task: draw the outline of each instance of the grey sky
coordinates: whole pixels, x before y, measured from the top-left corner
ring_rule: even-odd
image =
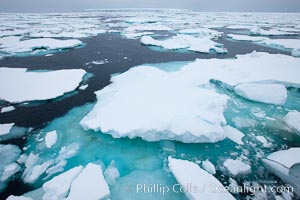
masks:
[[[57,11],[78,11],[83,9],[92,8],[96,9],[103,8],[132,8],[130,7],[139,8],[184,8],[202,11],[247,11],[254,12],[252,11],[263,12],[300,12],[300,0],[135,0],[137,1],[129,0],[0,0],[0,12],[34,12]]]

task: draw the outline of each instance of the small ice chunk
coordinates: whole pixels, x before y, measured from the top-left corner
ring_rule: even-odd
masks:
[[[47,169],[52,165],[53,161],[49,160],[41,164],[35,165],[30,168],[25,170],[23,175],[23,179],[25,183],[35,183],[38,178],[43,174],[44,174]]]
[[[78,166],[71,169],[57,176],[56,176],[50,180],[48,182],[44,183],[42,187],[45,193],[43,196],[43,200],[53,200],[62,199],[66,197],[67,196],[70,189],[70,187],[72,183],[80,173],[81,172],[83,168],[82,166]],[[89,188],[90,184],[86,184],[85,182],[85,186]]]
[[[259,102],[272,104],[281,105],[285,104],[287,97],[287,91],[285,87],[285,86],[277,84],[262,84],[250,83],[246,83],[244,84],[240,84],[236,86],[235,85],[234,91],[239,95],[245,98],[250,100]]]
[[[118,179],[120,176],[120,174],[116,166],[115,165],[114,161],[111,161],[110,165],[108,166],[104,172],[104,175],[106,180],[109,185],[113,185],[115,183],[116,179]]]
[[[21,196],[17,196],[11,195],[5,200],[34,200],[32,198]]]
[[[227,159],[223,164],[226,169],[231,176],[234,177],[238,176],[239,175],[243,175],[251,173],[251,166],[237,159],[235,160],[231,159]]]
[[[300,49],[293,49],[291,53],[292,55],[292,56],[296,57],[300,57]]]
[[[221,182],[212,175],[202,169],[196,164],[192,162],[185,160],[176,159],[168,157],[169,164],[168,165],[170,170],[180,185],[185,186],[191,184],[201,190],[201,192],[195,192],[188,190],[185,191],[185,194],[188,199],[208,199],[221,200],[225,199],[228,200],[235,199],[224,187]],[[211,187],[207,187],[206,188],[207,184],[212,185],[219,189],[223,192],[212,192],[210,188]]]
[[[88,84],[86,84],[79,87],[80,90],[85,90],[88,86]]]
[[[242,140],[243,136],[244,138],[244,133],[243,133],[235,128],[232,127],[228,125],[229,126],[224,126],[223,128],[227,137],[234,142],[240,145],[243,145],[244,144]]]
[[[14,125],[14,123],[10,123],[8,124],[0,124],[0,137],[2,135],[6,135],[10,133],[11,130]]]
[[[13,106],[6,106],[8,107],[4,107],[1,109],[1,113],[11,112],[11,111],[15,110],[15,107]]]
[[[209,173],[213,175],[216,174],[216,170],[214,165],[207,159],[208,160],[202,161],[202,165],[203,169],[207,171]]]
[[[228,187],[230,192],[234,194],[238,194],[239,192],[239,188],[238,184],[236,180],[232,178],[229,178],[229,186]]]
[[[281,150],[273,153],[266,157],[266,158],[262,159],[262,161],[267,170],[276,175],[284,181],[292,185],[296,194],[300,195],[300,159],[299,154],[300,156],[300,148],[296,147],[297,148],[291,148],[287,150]]]
[[[300,112],[293,110],[295,111],[291,111],[284,117],[283,121],[284,119],[284,121],[288,126],[290,128],[294,131],[296,131],[297,134],[300,135]]]
[[[45,138],[45,144],[47,148],[50,148],[56,143],[57,139],[57,133],[54,129],[54,131],[47,132]]]
[[[102,199],[109,196],[110,194],[109,188],[104,178],[102,170],[100,165],[89,163],[72,183],[70,189],[69,196],[68,194],[67,200],[74,200],[91,199],[89,200],[96,199]]]
[[[263,136],[256,136],[256,139],[263,144],[264,147],[268,147],[272,146],[272,144],[268,142],[268,140]]]
[[[16,163],[11,163],[4,167],[1,178],[0,177],[0,181],[4,182],[8,180],[10,178],[22,168]]]

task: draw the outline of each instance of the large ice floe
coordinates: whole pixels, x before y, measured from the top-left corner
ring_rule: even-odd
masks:
[[[215,142],[226,138],[228,133],[222,127],[227,124],[223,115],[229,97],[216,91],[208,86],[211,80],[218,80],[230,86],[235,86],[240,84],[251,83],[261,84],[272,83],[299,86],[300,82],[298,75],[300,72],[300,59],[284,55],[253,52],[253,53],[245,55],[238,55],[236,59],[214,59],[204,60],[198,59],[194,62],[183,66],[180,70],[173,72],[166,72],[150,66],[143,66],[132,68],[128,71],[122,74],[111,77],[112,84],[97,92],[97,103],[89,114],[81,120],[81,125],[86,129],[91,129],[109,134],[116,138],[123,137],[127,137],[132,138],[139,137],[149,141],[155,141],[167,139],[172,140],[176,140],[188,143],[209,142]],[[268,93],[262,93],[257,89],[262,98],[268,99]],[[232,139],[237,143],[241,143],[241,137]],[[283,97],[274,95],[273,100],[278,98],[281,102]],[[276,93],[278,88],[282,91],[282,87],[274,87],[274,93]]]
[[[291,148],[287,150],[283,150],[275,152],[266,157],[266,158],[262,159],[262,161],[265,167],[272,173],[276,175],[282,179],[284,181],[292,185],[297,195],[300,195],[300,159],[299,155],[300,153],[300,148],[296,147],[298,148]]]
[[[300,39],[272,39],[267,37],[257,36],[240,35],[234,34],[229,34],[226,36],[234,40],[243,41],[247,41],[256,43],[260,44],[265,45],[272,48],[282,49],[291,51],[293,56],[298,57],[299,57],[298,52],[300,48]]]
[[[186,50],[198,52],[203,53],[208,53],[212,51],[214,51],[217,53],[226,53],[227,51],[223,46],[223,45],[218,43],[211,40],[210,37],[196,37],[189,35],[184,35],[180,34],[164,40],[157,40],[155,39],[150,36],[143,36],[141,39],[141,43],[145,45],[156,46],[162,47],[162,48],[174,50],[175,49],[186,49]]]
[[[284,117],[284,121],[292,131],[296,132],[299,136],[300,134],[300,112],[293,110],[295,111],[291,111]]]
[[[62,40],[50,38],[40,38],[34,39],[20,40],[23,38],[16,36],[10,36],[8,37],[0,38],[0,51],[6,54],[7,55],[16,55],[22,53],[22,54],[27,53],[31,53],[37,51],[39,52],[44,51],[56,50],[67,49],[77,47],[83,45],[81,41],[76,39]]]
[[[83,77],[87,73],[81,69],[63,70],[40,72],[29,71],[25,68],[6,68],[2,67],[0,70],[0,99],[10,102],[20,102],[38,100],[43,100],[52,99],[61,96],[66,93],[70,92],[77,88]]]
[[[176,159],[169,157],[168,159],[169,163],[168,165],[170,170],[175,177],[179,184],[186,188],[185,193],[186,197],[191,200],[202,199],[212,199],[216,200],[220,199],[227,199],[225,200],[235,199],[214,176],[202,169],[196,164],[192,162],[185,160]]]

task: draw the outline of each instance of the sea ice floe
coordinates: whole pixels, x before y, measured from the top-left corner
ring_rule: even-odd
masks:
[[[74,180],[76,179],[83,169],[82,165],[77,167],[75,167],[63,173],[56,176],[50,180],[45,183],[44,183],[42,187],[45,193],[43,196],[43,200],[55,200],[62,199],[66,198],[70,190],[71,185]]]
[[[184,186],[191,185],[198,188],[198,190],[185,190],[185,194],[188,199],[220,199],[224,199],[228,200],[231,199],[235,199],[224,187],[221,182],[212,175],[199,167],[198,165],[192,162],[185,160],[176,159],[169,157],[168,159],[169,163],[168,165],[170,170],[180,185]],[[223,192],[211,192],[214,190],[209,186],[213,185],[214,189],[218,188],[218,190]]]
[[[34,200],[32,198],[21,196],[17,196],[11,195],[5,200]]]
[[[110,193],[109,187],[104,178],[102,170],[100,165],[89,163],[74,180],[71,185],[69,194],[66,200],[72,200],[91,199],[89,200],[103,199],[109,197]]]
[[[10,133],[11,130],[14,125],[14,123],[11,123],[7,124],[0,124],[0,136],[6,135]]]
[[[13,111],[14,109],[15,111],[15,107],[13,106],[9,106],[5,107],[1,108],[1,109],[0,113],[4,113]]]
[[[18,147],[18,146],[8,144],[6,145],[0,144],[0,156],[1,160],[0,165],[0,194],[6,187],[8,182],[12,176],[20,170],[19,165],[16,163],[19,157],[20,157],[21,151]]]
[[[297,195],[300,195],[300,167],[299,169],[300,163],[300,158],[299,156],[300,152],[300,148],[295,147],[297,148],[291,148],[287,150],[281,150],[273,153],[266,157],[266,158],[262,159],[262,161],[267,170],[281,178],[282,180],[292,185]]]
[[[202,160],[202,165],[203,169],[207,171],[209,173],[213,175],[216,174],[216,170],[214,165],[208,160],[204,160],[203,162]]]
[[[195,29],[184,29],[179,31],[180,34],[191,34],[203,37],[216,38],[222,37],[223,33],[218,31],[206,28],[197,28]]]
[[[250,32],[251,35],[258,35],[267,36],[284,35],[298,35],[298,33],[294,32],[289,32],[276,29],[271,29],[267,30],[259,27],[255,27],[251,29]]]
[[[235,177],[241,175],[243,175],[251,173],[251,167],[250,165],[245,163],[240,160],[236,159],[236,160],[231,159],[227,159],[223,164],[223,165],[226,169],[230,176]]]
[[[228,138],[234,142],[240,145],[243,145],[244,144],[242,140],[243,136],[244,138],[244,133],[243,133],[235,128],[228,125],[226,126],[223,127],[223,128],[225,132],[227,138]]]
[[[285,87],[285,86],[277,84],[269,84],[249,83],[244,83],[246,84],[241,84],[237,85],[234,89],[235,93],[247,99],[254,101],[271,104],[281,105],[285,104],[287,97],[287,91]]]
[[[19,53],[31,53],[35,51],[36,50],[40,50],[47,51],[52,50],[65,49],[77,47],[82,45],[83,43],[79,40],[73,39],[65,40],[61,40],[50,38],[41,38],[35,39],[21,40],[21,37],[11,36],[8,37],[0,38],[0,51],[5,53],[9,55],[15,55]]]
[[[100,130],[117,138],[122,137],[127,137],[132,138],[139,137],[149,141],[155,141],[167,139],[191,143],[204,142],[215,142],[225,138],[221,125],[226,123],[223,114],[228,97],[205,88],[202,88],[193,83],[189,83],[189,77],[182,78],[180,73],[171,73],[162,71],[156,68],[143,66],[130,69],[128,72],[118,75],[112,77],[112,84],[97,93],[98,102],[90,113],[81,121],[81,125],[86,129]]]
[[[300,134],[300,112],[299,112],[295,110],[294,111],[290,111],[284,118],[284,121],[292,131],[295,131],[299,136]]]
[[[106,180],[109,185],[113,185],[120,176],[120,174],[116,166],[115,165],[114,161],[111,161],[110,165],[105,169],[104,174]]]
[[[57,133],[54,129],[54,131],[47,132],[45,138],[45,144],[47,148],[51,148],[54,144],[55,146],[55,144],[57,140]]]
[[[271,39],[266,37],[256,36],[241,35],[233,34],[229,34],[226,36],[234,40],[243,41],[247,41],[256,42],[254,43],[265,45],[272,48],[277,48],[281,49],[290,50],[291,51],[293,56],[298,57],[299,57],[298,52],[300,48],[300,40],[298,39]]]
[[[241,84],[257,82],[278,83],[289,85],[300,86],[300,80],[298,76],[300,72],[300,59],[284,55],[252,52],[254,53],[243,55],[238,55],[236,59],[199,59],[182,67],[180,70],[173,72],[166,72],[150,66],[141,66],[133,68],[122,74],[111,77],[112,84],[97,92],[97,103],[90,113],[79,123],[86,129],[91,129],[109,134],[116,138],[125,137],[133,138],[140,137],[145,140],[152,141],[165,140],[163,139],[176,140],[183,142],[215,142],[224,139],[226,136],[222,126],[227,125],[223,115],[227,103],[228,97],[218,93],[210,87],[203,87],[203,85],[208,85],[211,80],[218,80],[231,86]],[[239,127],[245,127],[254,126],[257,121],[246,118],[235,117],[232,121]]]
[[[164,40],[158,40],[154,39],[150,36],[143,36],[141,39],[141,43],[145,45],[156,46],[162,47],[162,48],[174,50],[175,49],[186,49],[186,50],[198,52],[203,53],[208,53],[212,51],[214,51],[217,53],[226,53],[227,51],[223,46],[223,45],[213,41],[208,37],[196,37],[189,35],[184,35],[180,34]]]
[[[53,71],[45,72],[30,72],[25,68],[6,68],[2,67],[0,70],[0,99],[10,102],[20,102],[38,100],[43,100],[52,99],[61,96],[66,93],[74,90],[78,86],[86,72],[82,69],[62,70]]]

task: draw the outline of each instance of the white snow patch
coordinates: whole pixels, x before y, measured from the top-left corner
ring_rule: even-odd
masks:
[[[86,72],[82,69],[62,70],[53,71],[45,72],[27,72],[27,68],[0,68],[0,98],[7,101],[12,102],[20,102],[38,100],[43,100],[55,98],[60,96],[66,93],[74,90],[78,86]]]
[[[104,175],[106,180],[109,185],[113,185],[120,176],[120,174],[116,166],[115,165],[114,161],[111,161],[110,165],[108,166],[104,172]]]
[[[235,199],[224,187],[214,176],[203,170],[196,164],[192,162],[184,160],[176,159],[169,157],[168,159],[169,163],[168,165],[170,170],[180,185],[185,186],[191,183],[193,186],[197,186],[197,188],[201,189],[201,192],[193,192],[188,189],[185,193],[188,199],[209,199],[220,200],[227,199],[225,200]],[[222,193],[216,192],[212,192],[206,184],[214,185],[218,188],[222,189]]]
[[[218,31],[206,28],[197,28],[195,29],[184,29],[179,31],[179,33],[184,34],[196,34],[202,37],[218,38],[222,36],[223,34],[223,33]]]
[[[0,181],[4,182],[11,178],[14,174],[18,172],[21,168],[18,164],[14,162],[14,163],[9,164],[4,167],[1,178],[0,177]]]

